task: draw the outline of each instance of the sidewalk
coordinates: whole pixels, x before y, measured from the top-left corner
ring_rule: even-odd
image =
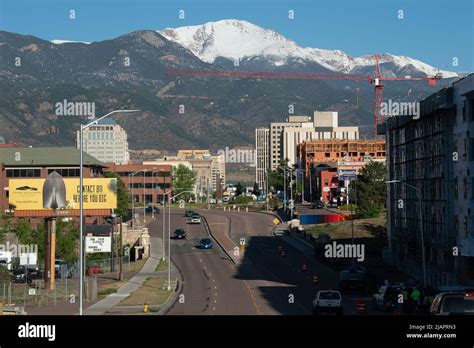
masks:
[[[84,311],[84,315],[100,315],[110,310],[121,302],[125,298],[138,289],[150,275],[155,273],[155,270],[158,265],[163,254],[162,245],[162,239],[157,237],[151,237],[150,240],[151,245],[150,250],[150,256],[141,270],[125,284],[116,291],[118,292],[108,295],[107,297],[88,307]]]

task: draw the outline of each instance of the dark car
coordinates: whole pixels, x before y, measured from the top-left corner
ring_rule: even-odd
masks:
[[[24,282],[31,283],[32,281],[32,277],[31,272],[30,272],[24,267],[19,267],[19,268],[13,271],[13,275],[12,276],[13,282],[18,283],[26,283]]]
[[[315,209],[323,209],[324,207],[324,203],[321,201],[317,201],[313,203],[312,204],[312,208]]]
[[[202,238],[199,243],[199,247],[202,249],[212,249],[212,240],[209,238]]]
[[[160,212],[160,211],[159,207],[153,206],[149,206],[145,208],[146,213],[151,213],[153,212],[159,214]]]
[[[351,291],[358,291],[367,294],[375,290],[376,280],[374,275],[367,271],[363,266],[355,265],[339,273],[339,289],[341,292],[350,290]]]
[[[430,313],[434,315],[474,315],[474,291],[453,291],[449,292],[443,292],[436,295],[431,305]]]
[[[195,213],[191,210],[186,210],[185,213],[185,217],[192,217]]]
[[[186,233],[184,229],[176,229],[174,233],[174,238],[177,239],[185,239],[186,237]]]

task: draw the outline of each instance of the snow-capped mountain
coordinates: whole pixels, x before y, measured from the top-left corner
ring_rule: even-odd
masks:
[[[369,55],[357,57],[353,57],[340,50],[328,50],[316,48],[302,47],[293,41],[272,30],[262,28],[249,22],[242,20],[230,19],[206,23],[202,25],[162,29],[159,33],[168,39],[176,42],[187,48],[203,61],[213,63],[219,58],[224,58],[237,62],[250,59],[264,59],[271,64],[277,67],[288,63],[306,65],[304,64],[316,63],[327,69],[335,72],[350,73],[364,71],[364,68],[375,66],[375,60]],[[381,55],[380,64],[388,63],[384,69],[385,75],[398,75],[407,73],[420,74],[431,76],[441,72],[444,78],[458,76],[456,72],[443,71],[413,58],[386,53]]]
[[[51,43],[56,44],[75,43],[78,43],[89,44],[92,42],[75,41],[65,40],[54,39],[56,40],[51,40]]]

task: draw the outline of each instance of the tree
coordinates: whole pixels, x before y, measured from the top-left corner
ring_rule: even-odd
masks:
[[[56,256],[65,260],[69,264],[70,264],[76,261],[78,256],[77,253],[77,248],[79,236],[79,231],[76,225],[72,222],[64,222],[58,219],[56,229]]]
[[[172,187],[174,196],[182,192],[187,191],[193,191],[196,181],[196,175],[193,171],[183,164],[179,164],[178,166],[173,168],[172,175]],[[181,195],[183,199],[187,200],[192,195],[188,193],[183,193],[185,194]]]
[[[127,189],[125,186],[125,184],[120,176],[113,172],[106,172],[103,177],[110,178],[117,178],[117,208],[115,209],[115,213],[117,216],[126,217],[128,216],[128,210],[130,202],[130,197]]]
[[[385,165],[379,162],[372,161],[362,168],[356,180],[351,182],[349,195],[355,202],[357,206],[356,213],[362,218],[376,217],[380,215],[384,208],[386,197],[386,186],[385,182],[386,178],[386,169]]]
[[[235,195],[236,197],[241,195],[243,192],[243,187],[241,183],[239,182],[236,186],[236,190]]]
[[[291,169],[288,165],[288,159],[283,159],[285,160],[280,160],[279,165],[276,170],[269,172],[268,176],[268,180],[269,186],[275,190],[280,191],[284,191],[285,175],[285,173],[287,177],[286,180],[287,187],[288,189],[289,181],[289,174]]]
[[[24,219],[20,219],[17,223],[15,231],[15,233],[18,239],[21,244],[34,244],[35,240],[35,237],[31,226],[29,220]]]
[[[258,186],[259,185],[255,182],[253,186],[253,189],[252,194],[257,195],[255,196],[259,196],[261,195],[261,191]]]

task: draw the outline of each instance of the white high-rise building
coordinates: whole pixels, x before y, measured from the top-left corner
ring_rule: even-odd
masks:
[[[270,166],[269,157],[270,153],[269,142],[269,128],[258,128],[255,130],[256,148],[255,157],[256,167],[256,182],[259,188],[260,189],[266,192],[266,176]]]
[[[301,127],[302,125],[310,122],[310,116],[289,116],[287,122],[276,122],[270,123],[270,132],[269,136],[270,144],[270,164],[271,170],[275,170],[278,166],[281,159],[283,159],[282,152],[282,138],[283,132],[285,128],[294,127]]]
[[[83,149],[85,152],[103,162],[109,162],[117,164],[128,164],[130,159],[129,155],[127,135],[126,131],[111,118],[105,118],[96,125],[90,126],[83,131]],[[78,150],[80,147],[80,131],[77,131],[77,138],[76,142]]]
[[[338,112],[326,111],[322,112],[315,110],[314,115],[313,122],[303,122],[299,127],[291,126],[283,127],[281,149],[281,159],[288,159],[288,165],[291,166],[297,163],[297,145],[304,141],[319,140],[344,139],[349,140],[355,140],[359,139],[359,131],[358,127],[338,127]]]

